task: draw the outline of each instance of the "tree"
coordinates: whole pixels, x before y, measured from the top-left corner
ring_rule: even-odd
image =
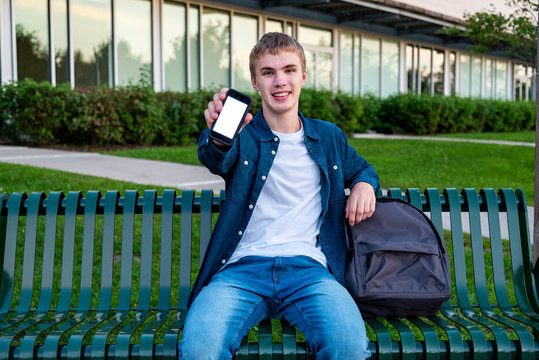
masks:
[[[483,53],[489,51],[501,51],[510,56],[522,61],[536,64],[537,58],[537,11],[538,3],[531,0],[509,0],[505,3],[515,11],[510,14],[506,14],[496,11],[495,7],[487,11],[464,14],[464,27],[453,27],[444,29],[445,34],[460,36],[471,40],[470,50],[479,53]]]
[[[537,262],[539,255],[539,108],[537,100],[539,97],[538,48],[539,37],[538,32],[539,5],[537,0],[507,0],[506,4],[515,11],[509,14],[504,14],[498,11],[492,6],[491,10],[473,13],[464,13],[465,27],[454,27],[443,29],[446,34],[468,38],[472,43],[470,50],[480,53],[488,51],[501,51],[514,58],[528,63],[535,64],[536,72],[535,82],[536,100],[535,177],[534,187],[535,191],[534,206],[534,262],[538,267]]]

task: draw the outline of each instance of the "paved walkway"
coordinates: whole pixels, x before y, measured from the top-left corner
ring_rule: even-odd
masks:
[[[0,162],[27,165],[70,172],[119,180],[142,184],[147,184],[182,189],[211,189],[218,191],[224,188],[224,182],[221,178],[210,173],[205,167],[166,162],[105,155],[89,152],[80,152],[13,146],[0,146]]]
[[[221,178],[210,173],[205,167],[158,161],[121,157],[88,152],[81,152],[14,146],[0,146],[0,162],[27,165],[119,180],[142,184],[147,184],[180,189],[211,189],[217,192],[224,187],[224,182]],[[353,137],[371,138],[414,139],[428,140],[491,143],[512,146],[532,146],[535,144],[515,142],[505,142],[486,140],[458,139],[449,138],[404,136],[372,134],[358,134]],[[528,207],[530,234],[533,234],[533,207]],[[482,219],[483,234],[488,237],[488,221],[485,215]],[[463,216],[463,226],[467,233],[469,228],[467,216]],[[449,228],[449,215],[443,219],[445,228]],[[500,220],[505,225],[506,219],[501,215]],[[503,237],[507,237],[507,230],[501,232]]]

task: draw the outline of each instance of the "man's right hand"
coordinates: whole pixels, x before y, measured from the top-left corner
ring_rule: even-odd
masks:
[[[204,112],[205,118],[208,128],[211,128],[214,122],[217,118],[219,114],[223,107],[223,102],[226,97],[226,94],[229,88],[223,88],[217,93],[213,94],[213,100],[208,103],[208,106]],[[254,115],[247,113],[243,123],[240,129],[240,132],[252,119]]]

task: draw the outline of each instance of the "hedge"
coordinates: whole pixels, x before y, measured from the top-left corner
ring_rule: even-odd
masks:
[[[53,145],[57,144],[93,146],[133,144],[150,145],[182,145],[195,143],[201,131],[206,127],[203,112],[215,89],[183,93],[166,91],[154,92],[152,86],[145,83],[112,89],[107,87],[80,89],[72,89],[68,84],[53,86],[48,82],[38,83],[29,79],[0,86],[0,142],[40,145]],[[300,109],[306,116],[324,119],[336,124],[348,134],[370,130],[384,133],[429,134],[492,131],[497,132],[531,130],[535,125],[535,102],[521,102],[473,99],[454,97],[401,94],[382,99],[372,96],[357,97],[344,93],[303,89],[300,99]],[[251,112],[256,112],[261,105],[260,97],[253,92]]]

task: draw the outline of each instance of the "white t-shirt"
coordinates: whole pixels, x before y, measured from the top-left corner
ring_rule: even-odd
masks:
[[[319,166],[312,160],[307,151],[304,141],[304,132],[303,128],[298,132],[289,134],[273,132],[280,138],[280,144],[270,171],[260,194],[249,223],[236,249],[227,264],[233,263],[243,257],[248,256],[284,257],[305,255],[311,257],[327,267],[327,261],[317,241],[321,220],[321,191]]]

